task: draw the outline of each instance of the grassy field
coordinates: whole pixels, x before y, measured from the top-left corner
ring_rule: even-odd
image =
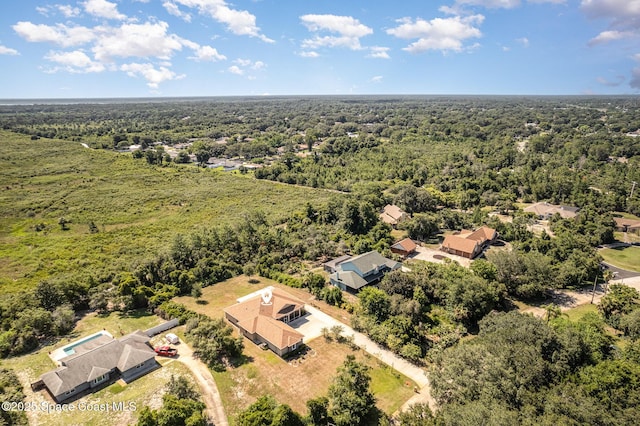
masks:
[[[377,399],[377,407],[388,413],[393,413],[407,400],[412,396],[415,383],[361,350],[354,351],[344,344],[328,343],[322,338],[318,338],[308,343],[310,351],[303,357],[290,362],[283,360],[272,352],[263,350],[245,339],[245,354],[250,361],[236,368],[220,373],[213,374],[222,397],[227,414],[231,419],[262,395],[273,395],[279,402],[288,404],[295,410],[301,413],[306,413],[305,401],[325,394],[338,366],[342,364],[347,354],[352,354],[371,367],[371,387]],[[239,276],[203,289],[201,300],[207,303],[197,303],[194,298],[186,296],[173,299],[192,310],[215,318],[222,317],[224,307],[234,304],[237,298],[271,285],[282,289],[298,297],[307,303],[312,303],[323,311],[344,322],[349,323],[349,313],[320,301],[311,300],[311,295],[306,290],[290,288],[268,279],[258,278],[259,282],[252,284],[247,276]]]
[[[584,304],[586,305],[581,305],[571,309],[566,310],[563,314],[567,316],[568,319],[574,322],[578,321],[588,313],[598,313],[598,309],[596,304]]]
[[[131,155],[83,148],[80,143],[42,139],[35,141],[23,136],[0,131],[0,179],[3,189],[0,195],[0,293],[16,292],[49,278],[69,279],[73,276],[85,277],[90,273],[99,277],[127,268],[137,261],[155,254],[171,243],[174,234],[190,232],[197,228],[231,224],[245,212],[259,211],[276,220],[301,207],[304,202],[320,203],[338,195],[325,191],[260,181],[247,176],[233,175],[192,166],[151,167],[143,160],[134,160]],[[63,217],[70,222],[67,230],[62,230],[58,220]],[[97,225],[98,233],[89,233],[89,222]]]
[[[338,367],[348,354],[354,354],[359,361],[363,362],[371,368],[370,373],[372,378],[371,387],[376,399],[376,406],[387,413],[393,413],[412,396],[415,383],[361,350],[353,351],[346,345],[333,342],[329,343],[319,337],[308,344],[310,350],[304,357],[288,362],[280,358],[271,351],[265,351],[247,341],[245,347],[245,353],[252,361],[237,368],[220,373],[214,373],[214,378],[221,394],[226,411],[232,423],[235,416],[262,395],[273,395],[279,402],[288,404],[297,412],[306,414],[305,402],[309,399],[325,395]]]
[[[604,249],[598,252],[602,255],[605,262],[617,267],[627,270],[640,272],[640,247],[632,246],[630,247],[622,247],[610,249]]]
[[[111,412],[107,414],[103,411],[78,410],[73,412],[59,413],[54,414],[41,411],[29,413],[29,424],[46,425],[78,425],[101,424],[109,417],[109,424],[134,424],[137,418],[137,413],[145,405],[155,408],[161,407],[164,385],[172,374],[188,376],[193,381],[190,371],[182,364],[169,359],[160,359],[162,367],[126,385],[117,382],[74,402],[78,408],[80,403],[89,405],[122,402],[126,404],[134,403],[136,410]],[[90,314],[81,319],[69,337],[42,347],[27,355],[1,360],[0,365],[11,368],[15,371],[22,383],[26,396],[26,402],[40,404],[53,402],[46,391],[31,392],[30,383],[35,382],[42,374],[55,368],[55,364],[49,357],[49,352],[83,336],[105,328],[115,337],[140,329],[146,329],[163,321],[155,315],[145,315],[141,313],[125,316],[115,313],[105,316]]]

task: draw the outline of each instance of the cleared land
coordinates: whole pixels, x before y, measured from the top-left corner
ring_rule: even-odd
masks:
[[[306,413],[305,402],[309,399],[325,395],[338,367],[348,354],[355,354],[356,358],[371,367],[370,373],[372,378],[371,387],[377,400],[376,406],[387,413],[393,413],[407,400],[413,395],[414,383],[362,350],[353,351],[346,345],[333,342],[326,342],[322,337],[308,343],[309,351],[304,355],[287,362],[270,351],[265,351],[250,342],[246,342],[244,354],[251,360],[240,367],[220,373],[213,373],[224,403],[226,412],[232,424],[235,416],[262,395],[273,395],[279,402],[289,404],[295,411]]]
[[[192,166],[151,167],[144,159],[134,160],[131,155],[85,148],[78,142],[41,139],[36,141],[0,130],[0,162],[0,179],[3,187],[0,197],[0,293],[16,292],[34,285],[44,279],[68,279],[80,275],[86,280],[87,270],[98,276],[129,268],[135,262],[155,255],[170,244],[175,234],[191,232],[200,227],[213,227],[232,223],[242,214],[259,211],[276,220],[301,207],[301,201],[322,202],[339,195],[320,190],[284,185]],[[68,230],[62,230],[58,220],[62,217],[69,221]],[[93,221],[99,232],[91,234],[88,226]]]
[[[110,424],[134,424],[141,409],[146,405],[156,409],[161,406],[164,387],[172,375],[183,375],[195,382],[188,368],[183,365],[166,358],[157,358],[162,367],[128,384],[116,382],[98,391],[72,402],[79,408],[82,404],[93,407],[97,404],[123,403],[129,406],[129,410],[105,412],[98,410],[78,410],[71,412],[48,413],[44,411],[33,411],[28,413],[29,423],[36,425],[84,425],[104,423],[105,416],[108,416]],[[54,402],[45,390],[33,393],[29,385],[38,379],[40,375],[55,368],[53,361],[49,357],[48,352],[82,336],[95,332],[104,328],[115,337],[119,337],[121,332],[126,333],[139,329],[144,329],[163,322],[158,316],[139,313],[135,315],[123,316],[117,313],[106,316],[87,315],[79,321],[71,336],[45,346],[27,355],[2,360],[2,365],[14,369],[22,384],[26,395],[26,402],[39,405],[43,403],[53,404]]]
[[[352,350],[347,345],[334,342],[326,342],[324,338],[318,338],[308,343],[309,350],[306,354],[291,360],[285,361],[270,351],[262,349],[245,339],[245,354],[248,360],[245,364],[221,373],[213,373],[224,403],[226,412],[232,425],[237,413],[244,409],[259,397],[266,394],[273,395],[279,402],[288,404],[296,411],[306,413],[305,401],[325,394],[338,367],[348,354],[352,354],[371,367],[372,389],[377,399],[377,407],[388,413],[393,413],[407,400],[412,396],[415,383],[372,356],[361,350]],[[174,300],[185,305],[190,309],[215,318],[223,316],[223,308],[234,303],[237,298],[270,285],[281,288],[348,324],[349,316],[345,311],[316,300],[305,290],[290,288],[268,279],[258,278],[259,282],[251,285],[247,276],[240,276],[203,289],[201,300],[207,303],[197,303],[193,297],[181,297]]]
[[[626,270],[640,272],[640,247],[632,246],[628,247],[609,248],[598,251],[603,257],[604,261],[612,265]]]
[[[213,318],[220,318],[224,317],[223,309],[226,307],[236,303],[236,299],[269,286],[277,287],[297,297],[306,303],[314,306],[320,309],[324,312],[343,322],[349,323],[350,319],[350,314],[344,310],[328,304],[320,300],[316,300],[307,290],[288,287],[273,280],[261,277],[249,277],[245,275],[241,275],[225,281],[203,288],[201,297],[198,301],[190,296],[175,297],[174,301],[184,305],[189,309],[202,314],[207,315]],[[251,284],[250,280],[258,280]]]

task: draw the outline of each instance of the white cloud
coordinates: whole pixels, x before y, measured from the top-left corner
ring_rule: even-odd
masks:
[[[195,56],[188,58],[190,59],[194,59],[198,61],[208,61],[212,62],[216,61],[225,60],[227,57],[221,54],[214,48],[210,46],[200,46],[194,49]]]
[[[460,5],[481,6],[487,8],[502,8],[509,9],[517,7],[521,4],[521,0],[456,0],[456,4]]]
[[[19,55],[19,52],[16,50],[11,48],[5,47],[7,46],[0,45],[0,55]]]
[[[95,39],[95,33],[90,29],[82,26],[72,27],[62,24],[58,24],[52,26],[21,21],[16,24],[12,27],[21,37],[30,42],[50,42],[65,47],[81,45],[90,42]]]
[[[94,61],[82,51],[78,50],[70,52],[50,52],[44,57],[48,60],[63,65],[68,72],[77,73],[82,73],[101,72],[105,70],[105,66],[101,63]]]
[[[239,59],[234,60],[234,63],[236,63],[240,65],[241,66],[245,67],[249,66],[252,62],[251,60],[247,59],[237,58]]]
[[[124,64],[119,68],[130,76],[135,77],[139,75],[147,80],[147,84],[150,88],[157,89],[160,83],[165,81],[176,80],[184,78],[184,75],[178,75],[174,72],[164,66],[157,68],[152,64],[148,63],[132,63],[128,64]]]
[[[243,75],[244,73],[244,72],[240,67],[236,65],[233,65],[228,68],[228,71],[232,73],[233,74],[239,75]]]
[[[631,31],[608,30],[602,32],[595,37],[590,40],[588,44],[592,46],[600,44],[605,44],[613,41],[632,37],[638,33]]]
[[[640,0],[582,0],[581,5],[582,10],[591,18],[608,18],[623,21],[629,19],[637,19],[640,15]]]
[[[234,65],[231,66],[227,69],[230,73],[238,75],[246,75],[249,80],[256,80],[256,72],[264,69],[267,65],[262,61],[253,61],[249,59],[239,58],[233,61]]]
[[[100,35],[93,49],[96,59],[103,61],[111,61],[116,57],[139,57],[143,58],[154,57],[161,59],[169,59],[174,51],[180,51],[183,44],[180,38],[167,32],[168,24],[163,22],[155,23],[133,24],[124,24],[119,27],[96,27],[96,31]]]
[[[101,18],[111,19],[118,20],[122,20],[126,19],[126,15],[119,13],[117,9],[117,4],[110,2],[106,0],[88,0],[81,4],[84,6],[85,11],[91,15]]]
[[[76,17],[80,15],[81,11],[79,8],[70,6],[71,5],[57,5],[55,6],[59,11],[64,16],[68,18]]]
[[[375,76],[370,79],[370,82],[375,83],[381,83],[383,79],[383,76],[377,75],[379,76]]]
[[[404,39],[412,39],[417,38],[417,41],[404,48],[404,50],[414,53],[424,52],[429,50],[452,51],[460,52],[465,48],[464,43],[467,39],[481,37],[483,33],[475,26],[481,24],[484,19],[484,15],[471,15],[466,17],[457,16],[446,18],[435,18],[429,21],[418,18],[415,21],[409,18],[405,18],[398,21],[400,24],[398,27],[387,30],[387,33],[396,37]],[[476,44],[470,47],[474,48],[479,45]]]
[[[348,16],[340,16],[327,14],[321,15],[308,14],[300,17],[301,21],[313,33],[326,32],[337,34],[337,35],[322,36],[316,35],[311,39],[307,39],[302,42],[302,47],[306,49],[315,49],[321,47],[345,47],[354,50],[361,50],[360,38],[373,33],[372,29],[362,24],[355,18]]]
[[[529,47],[529,45],[530,43],[528,38],[524,37],[516,39],[516,42],[520,44],[524,47]]]
[[[178,6],[174,3],[170,1],[164,1],[163,6],[167,11],[169,14],[178,17],[182,19],[186,22],[191,22],[191,15],[188,13],[181,11]]]
[[[314,51],[303,51],[299,53],[299,56],[309,58],[316,58],[320,56],[318,52]]]
[[[581,8],[588,17],[594,19],[606,19],[609,23],[609,29],[600,33],[589,42],[591,46],[618,40],[640,36],[640,0],[582,0],[581,4]]]
[[[275,42],[259,32],[260,28],[256,24],[256,16],[247,11],[231,9],[224,0],[175,0],[175,2],[184,6],[197,9],[201,14],[205,14],[210,16],[217,21],[226,25],[231,32],[237,35],[245,35],[255,37],[269,43]]]
[[[375,46],[369,47],[370,53],[366,56],[370,58],[385,59],[390,59],[388,52],[391,49],[387,47]]]
[[[458,5],[479,6],[492,9],[512,9],[517,7],[521,5],[523,1],[519,0],[457,0],[454,2]],[[567,0],[527,0],[528,3],[541,4],[547,3],[554,4],[564,4]],[[449,10],[457,10],[454,6],[453,8],[449,8]]]
[[[608,29],[599,33],[587,43],[592,47],[621,40],[636,39],[640,39],[640,0],[582,0],[580,7],[587,17],[594,19],[603,19],[608,21]],[[631,72],[632,75],[629,84],[631,88],[640,89],[640,68],[634,68]]]

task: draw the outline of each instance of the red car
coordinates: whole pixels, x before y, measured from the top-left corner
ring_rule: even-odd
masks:
[[[173,348],[169,346],[161,346],[154,348],[154,349],[157,355],[162,356],[172,357],[176,355],[177,355],[177,349]]]

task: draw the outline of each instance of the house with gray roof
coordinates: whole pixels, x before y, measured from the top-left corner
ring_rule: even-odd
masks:
[[[558,214],[565,219],[570,219],[576,217],[580,209],[577,207],[551,204],[547,202],[539,202],[522,209],[526,213],[532,213],[540,220],[549,220],[553,215]]]
[[[354,292],[358,291],[363,287],[367,285],[378,283],[386,273],[400,268],[401,264],[393,260],[386,258],[376,251],[371,251],[342,261],[337,264],[334,271],[330,276],[330,282],[341,289]]]
[[[41,375],[41,380],[55,401],[59,403],[76,397],[84,391],[100,387],[105,384],[111,379],[119,377],[127,382],[135,379],[150,371],[156,367],[155,352],[149,344],[149,337],[140,330],[116,339],[108,335],[104,335],[73,347],[73,353],[58,360],[59,368]]]

